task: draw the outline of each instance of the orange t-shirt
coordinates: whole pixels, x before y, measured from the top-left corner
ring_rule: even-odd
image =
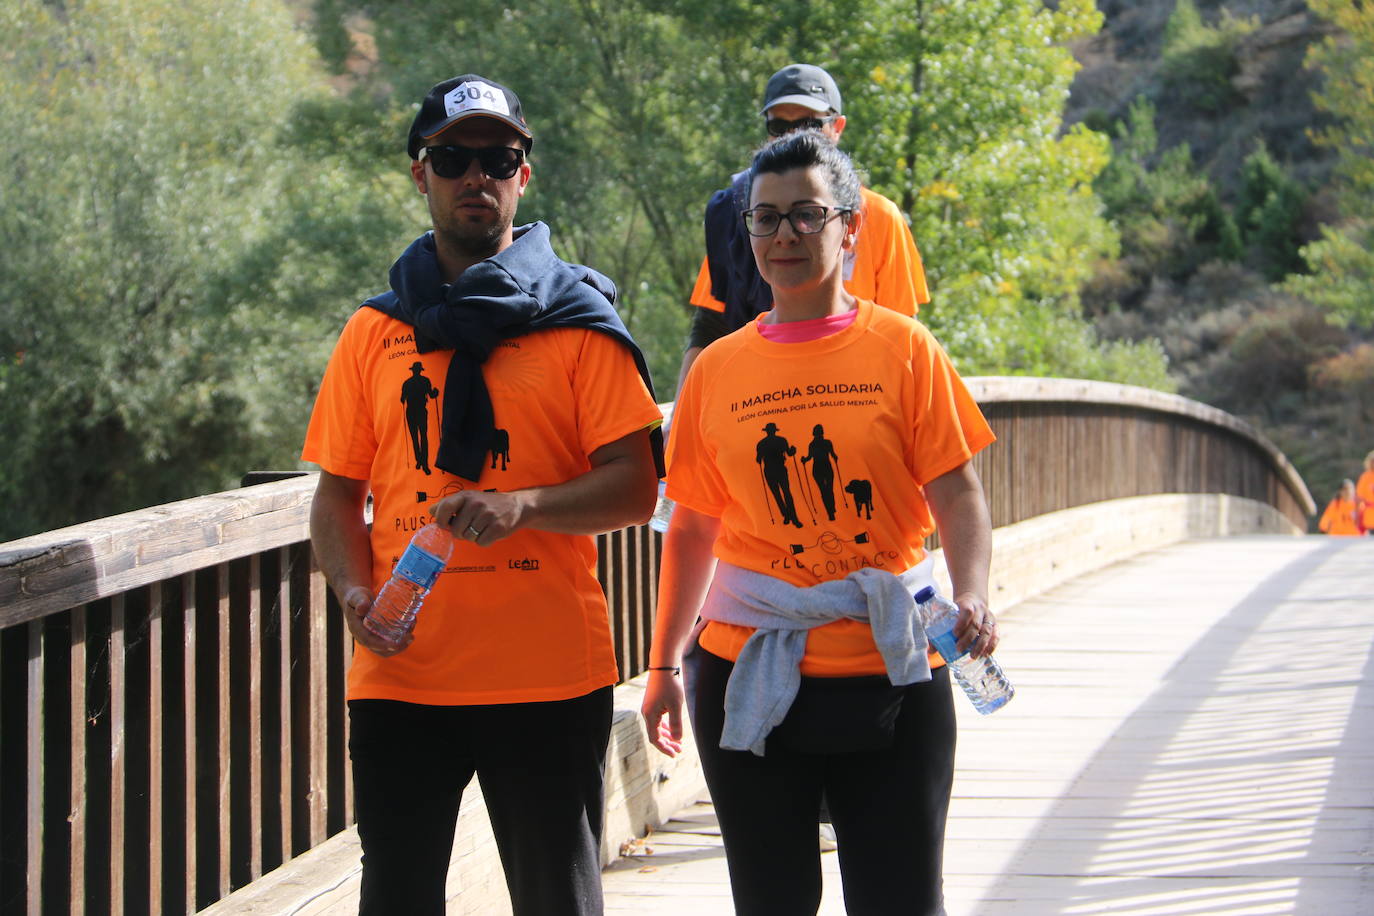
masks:
[[[1332,499],[1326,508],[1319,522],[1319,529],[1329,535],[1346,536],[1359,536],[1361,532],[1356,522],[1356,502],[1352,500],[1343,500],[1338,497]]]
[[[875,301],[904,315],[916,315],[919,305],[930,301],[922,260],[911,233],[896,204],[882,195],[867,188],[861,188],[864,218],[852,256],[847,251],[843,267],[845,290],[857,298]],[[689,301],[691,305],[719,312],[724,311],[724,303],[712,296],[709,263],[704,258]]]
[[[1374,530],[1374,470],[1366,470],[1359,476],[1356,487],[1356,494],[1362,516],[1363,528],[1368,531]]]
[[[924,558],[923,542],[935,526],[921,486],[964,463],[995,437],[936,339],[919,322],[861,299],[854,323],[835,334],[806,342],[780,343],[763,338],[754,322],[707,347],[689,373],[675,407],[669,447],[667,496],[722,522],[713,553],[722,560],[802,586],[840,578],[864,566],[903,572]],[[884,673],[884,664],[865,622],[843,619],[811,630],[801,671],[807,676],[846,676]],[[711,621],[700,636],[702,647],[733,661],[752,629]]]
[[[476,484],[431,467],[438,446],[444,384],[453,350],[417,354],[411,327],[372,308],[360,308],[349,320],[330,359],[308,430],[302,457],[335,475],[369,481],[375,509],[371,537],[373,590],[381,588],[414,532],[429,521],[428,505],[463,488],[506,491],[563,482],[590,470],[588,455],[600,447],[662,420],[627,347],[601,332],[579,329],[545,330],[501,342],[482,367],[498,426],[497,443]],[[358,646],[349,673],[348,698],[383,698],[438,706],[569,699],[618,681],[604,593],[596,576],[595,538],[525,529],[484,549],[461,539],[420,613],[411,647],[387,659]]]

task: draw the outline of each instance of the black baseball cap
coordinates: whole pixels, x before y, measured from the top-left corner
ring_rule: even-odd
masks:
[[[832,77],[822,67],[806,64],[790,64],[775,73],[768,81],[760,114],[766,116],[769,109],[780,104],[798,104],[823,114],[828,112],[841,113],[842,105],[840,93]]]
[[[524,117],[519,99],[513,91],[498,83],[475,74],[466,74],[441,82],[430,89],[422,102],[408,134],[407,151],[412,159],[417,159],[424,140],[431,139],[453,124],[474,117],[485,117],[499,121],[515,129],[522,137],[526,153],[532,146],[532,136]]]

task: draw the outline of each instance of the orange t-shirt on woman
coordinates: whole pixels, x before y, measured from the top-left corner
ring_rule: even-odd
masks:
[[[1335,536],[1358,536],[1362,533],[1356,521],[1356,502],[1352,500],[1344,500],[1337,497],[1332,499],[1326,508],[1319,522],[1319,527],[1322,532]]]

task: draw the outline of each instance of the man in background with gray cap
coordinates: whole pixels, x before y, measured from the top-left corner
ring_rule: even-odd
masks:
[[[600,854],[604,770],[617,670],[604,594],[596,577],[595,534],[647,520],[662,457],[658,413],[643,358],[614,310],[615,287],[606,277],[554,255],[544,223],[513,226],[517,204],[531,178],[532,135],[514,91],[470,73],[438,84],[423,99],[407,139],[412,181],[426,199],[433,228],[416,239],[390,269],[390,290],[365,302],[347,322],[325,372],[301,457],[322,467],[311,512],[311,540],[355,643],[347,690],[356,817],[363,855],[360,911],[365,914],[443,914],[446,878],[462,793],[478,776],[516,915],[602,913]],[[447,562],[429,557],[433,584],[414,629],[383,636],[369,626],[368,613],[401,556],[410,569],[410,536],[431,521],[447,531],[453,551]],[[412,397],[411,379],[423,376],[425,389]],[[374,507],[370,527],[364,512],[369,493]]]
[[[772,292],[758,272],[740,214],[748,202],[748,169],[733,176],[731,185],[715,193],[706,206],[705,221],[706,254],[689,301],[694,308],[692,328],[679,379],[679,386],[699,353],[709,343],[733,331],[772,307]],[[920,304],[930,301],[921,258],[907,224],[895,202],[865,187],[862,191],[864,211],[862,228],[855,249],[846,255],[844,286],[851,294],[908,315],[915,315]],[[775,73],[767,82],[761,113],[768,136],[778,137],[802,128],[817,129],[837,144],[847,124],[838,87],[826,70],[810,64],[790,64]]]

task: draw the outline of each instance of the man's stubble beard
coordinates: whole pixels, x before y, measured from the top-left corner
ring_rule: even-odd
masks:
[[[500,249],[500,243],[512,220],[506,219],[487,224],[466,224],[459,227],[447,226],[434,226],[435,235],[441,238],[446,247],[466,257],[476,259],[486,259],[498,253]]]

